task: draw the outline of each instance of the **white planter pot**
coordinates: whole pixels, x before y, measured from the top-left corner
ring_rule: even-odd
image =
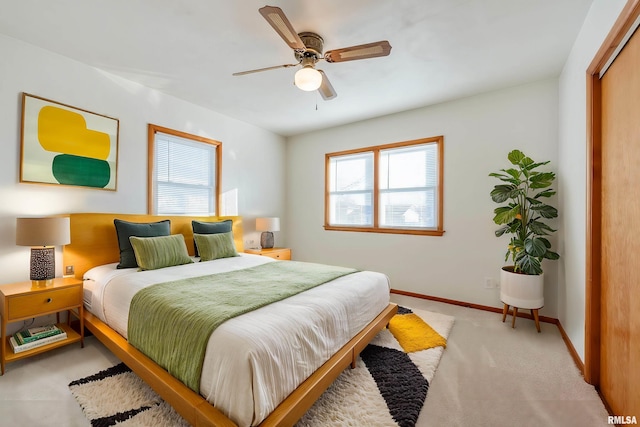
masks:
[[[509,306],[527,309],[538,309],[544,307],[544,275],[530,275],[514,273],[507,270],[514,267],[503,267],[501,271],[500,282],[500,286],[501,290],[500,295],[501,301]]]

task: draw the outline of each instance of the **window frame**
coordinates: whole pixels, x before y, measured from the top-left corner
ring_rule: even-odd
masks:
[[[154,205],[156,195],[154,189],[154,182],[156,169],[155,158],[155,139],[156,133],[160,133],[185,139],[195,142],[209,144],[215,146],[215,169],[214,174],[215,178],[214,191],[214,198],[215,204],[213,213],[208,213],[216,216],[220,216],[221,202],[222,151],[222,142],[200,136],[152,124],[148,124],[148,173],[147,210],[150,215],[157,215]],[[186,212],[185,216],[192,215]]]
[[[443,218],[444,185],[443,181],[444,173],[444,136],[439,136],[366,147],[325,154],[325,198],[324,229],[334,231],[365,232],[419,235],[440,236],[444,235]],[[380,151],[385,150],[415,146],[426,144],[437,144],[437,172],[436,176],[438,181],[436,187],[437,219],[435,228],[389,227],[380,226],[379,219],[379,207],[381,195],[379,180]],[[369,152],[373,153],[373,197],[372,202],[373,226],[356,226],[330,225],[330,198],[331,194],[330,187],[330,168],[331,158]]]

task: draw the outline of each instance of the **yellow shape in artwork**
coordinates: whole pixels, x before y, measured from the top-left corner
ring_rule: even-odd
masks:
[[[83,116],[77,113],[67,110],[51,106],[45,106],[40,111],[38,117],[38,138],[41,145],[47,151],[62,153],[83,157],[106,160],[110,152],[110,139],[108,134],[93,130],[87,129],[86,122]]]

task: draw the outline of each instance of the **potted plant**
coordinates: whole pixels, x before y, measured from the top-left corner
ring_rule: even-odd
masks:
[[[506,204],[495,209],[493,221],[501,227],[494,232],[497,238],[509,233],[511,237],[504,261],[512,260],[513,265],[503,267],[501,273],[501,299],[504,304],[503,322],[509,306],[514,306],[514,322],[517,308],[535,309],[535,315],[537,321],[537,310],[544,305],[543,287],[544,279],[541,263],[543,259],[555,260],[559,259],[559,254],[551,250],[551,244],[546,237],[556,231],[546,224],[545,220],[556,218],[558,214],[557,210],[543,201],[557,193],[550,187],[555,179],[555,173],[536,170],[550,162],[535,162],[520,151],[515,149],[508,154],[508,159],[513,167],[489,175],[502,181],[491,192],[491,198],[495,203]]]

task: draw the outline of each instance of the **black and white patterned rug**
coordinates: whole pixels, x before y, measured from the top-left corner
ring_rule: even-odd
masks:
[[[385,329],[378,334],[358,359],[356,368],[345,370],[298,423],[297,427],[322,427],[331,426],[354,427],[368,426],[383,427],[414,427],[418,421],[431,382],[444,350],[443,346],[407,353],[389,330]],[[136,375],[122,363],[104,371],[72,382],[69,387],[93,427],[106,427],[116,425],[124,427],[139,426],[169,427],[189,426],[184,420]],[[443,337],[447,338],[454,322],[453,317],[420,310],[412,310]],[[411,310],[401,308],[400,313],[407,313]]]

